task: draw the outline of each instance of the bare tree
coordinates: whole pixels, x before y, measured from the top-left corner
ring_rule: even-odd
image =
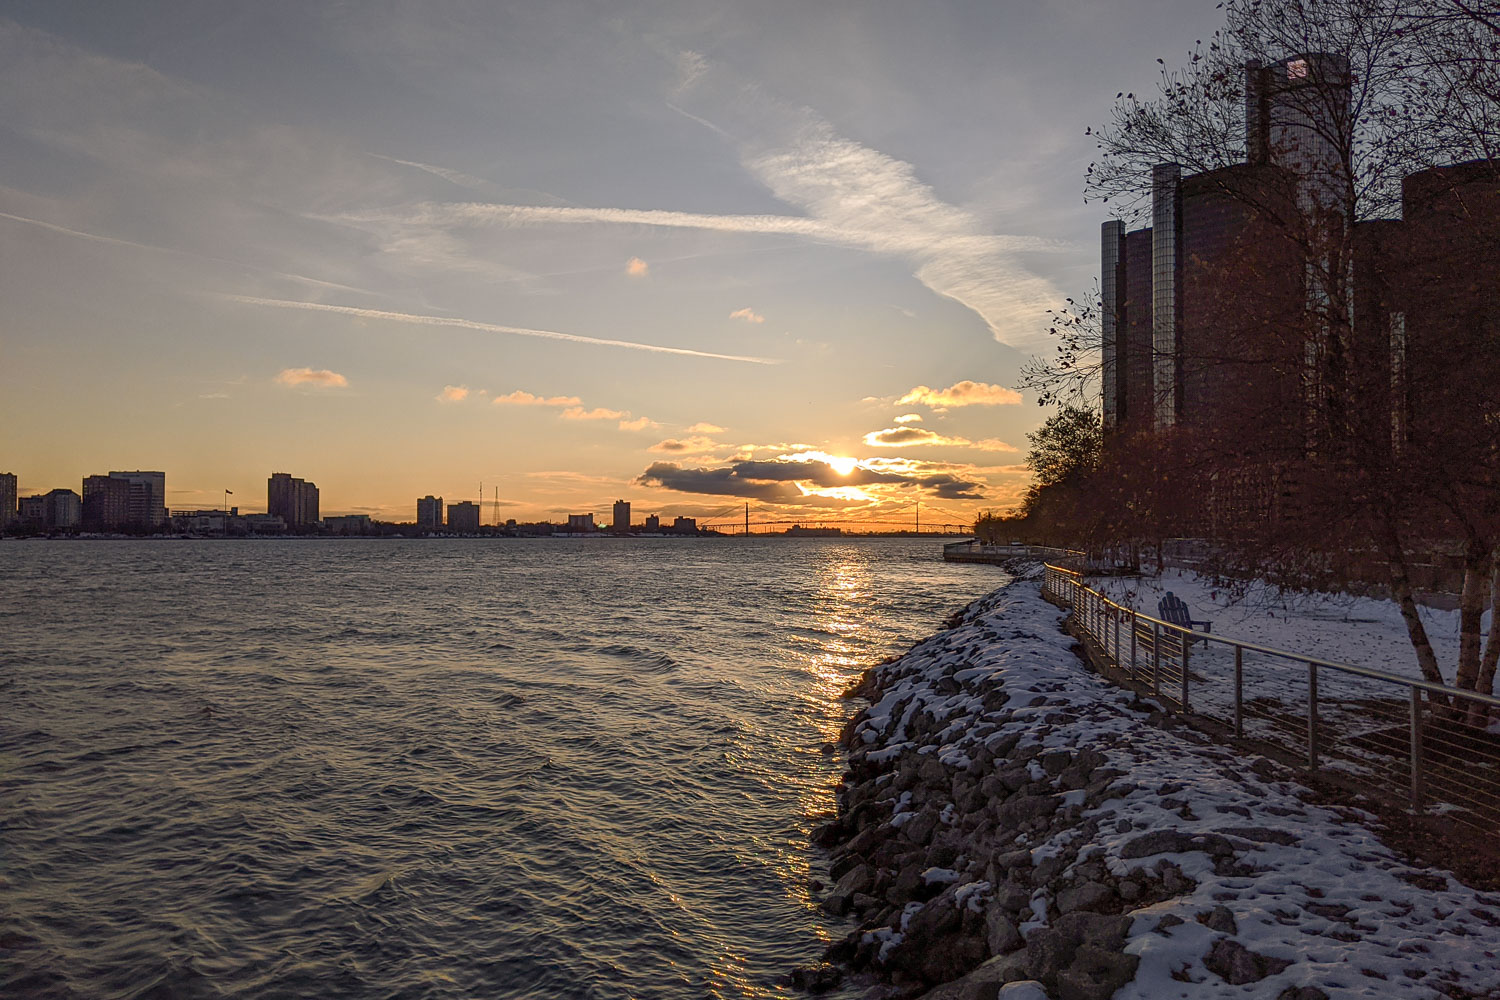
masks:
[[[1248,201],[1259,215],[1274,220],[1302,262],[1306,293],[1301,324],[1312,405],[1308,448],[1297,479],[1296,524],[1283,516],[1247,544],[1299,574],[1330,563],[1335,551],[1373,548],[1381,553],[1424,677],[1441,683],[1442,671],[1417,611],[1411,554],[1440,534],[1463,542],[1461,649],[1456,678],[1460,686],[1491,690],[1500,653],[1500,626],[1494,626],[1481,652],[1480,616],[1487,596],[1500,593],[1500,463],[1496,454],[1499,366],[1483,321],[1462,336],[1466,371],[1450,372],[1453,356],[1428,358],[1402,375],[1422,384],[1425,422],[1406,430],[1407,448],[1394,447],[1389,406],[1366,404],[1384,398],[1392,377],[1387,358],[1374,359],[1358,342],[1353,281],[1358,221],[1395,216],[1408,174],[1472,158],[1494,167],[1500,142],[1500,6],[1484,0],[1228,0],[1226,28],[1192,50],[1182,67],[1163,67],[1155,97],[1119,94],[1107,124],[1093,131],[1100,153],[1086,179],[1086,193],[1129,222],[1141,217],[1155,164],[1171,161],[1194,173],[1214,172],[1257,156],[1256,135],[1247,126],[1257,95],[1246,86],[1246,63],[1293,58],[1286,72],[1304,74],[1307,83],[1281,95],[1282,113],[1302,126],[1297,148],[1269,150],[1286,186],[1224,187],[1223,195]],[[1024,385],[1053,393],[1078,392],[1095,377],[1096,312],[1072,306],[1053,327],[1060,344],[1051,368],[1023,372]],[[1463,317],[1447,317],[1444,335],[1460,335]],[[1322,547],[1316,560],[1287,552]]]

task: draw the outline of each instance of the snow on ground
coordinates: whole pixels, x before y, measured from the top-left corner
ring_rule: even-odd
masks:
[[[1072,858],[1061,883],[1076,866],[1102,860],[1112,876],[1149,878],[1153,865],[1169,859],[1197,883],[1189,892],[1133,911],[1125,952],[1141,957],[1135,979],[1115,993],[1115,999],[1276,997],[1300,987],[1314,987],[1333,999],[1448,996],[1455,985],[1474,994],[1500,994],[1500,899],[1468,889],[1446,874],[1412,868],[1383,846],[1367,826],[1368,815],[1308,805],[1288,771],[1252,767],[1234,752],[1151,726],[1135,697],[1081,668],[1057,608],[1043,601],[1036,581],[1020,581],[979,602],[960,626],[919,645],[901,660],[877,670],[884,695],[855,733],[872,751],[914,745],[906,728],[919,711],[932,712],[948,722],[935,753],[962,762],[1017,732],[1020,746],[1097,750],[1125,775],[1099,805],[1087,807],[1078,822],[1100,821],[1091,843],[1079,845],[1077,828],[1018,836],[1036,863],[1056,855]],[[1200,611],[1214,607],[1216,629],[1275,645],[1310,648],[1336,659],[1353,656],[1324,632],[1333,606],[1286,613],[1248,606],[1230,611],[1212,603],[1203,584],[1178,576],[1164,582]],[[1205,957],[1242,955],[1241,947],[1281,968],[1245,985],[1232,985]],[[1028,939],[1047,921],[1049,888],[1037,888],[1032,920],[1020,929]],[[972,693],[977,687],[1001,688],[1008,696],[1004,712],[987,711]],[[1373,603],[1342,617],[1377,617]],[[1366,623],[1350,623],[1350,630],[1385,635]],[[960,880],[980,881],[972,867]],[[954,692],[954,677],[968,690]]]
[[[1192,618],[1212,620],[1212,632],[1261,645],[1420,679],[1420,673],[1400,611],[1394,600],[1331,594],[1286,594],[1257,582],[1241,595],[1191,571],[1168,569],[1159,577],[1104,577],[1090,580],[1090,585],[1120,603],[1156,618],[1158,601],[1168,590],[1188,603]],[[1422,607],[1420,613],[1439,660],[1451,674],[1459,649],[1459,612]],[[1489,628],[1490,612],[1485,612],[1484,629]]]

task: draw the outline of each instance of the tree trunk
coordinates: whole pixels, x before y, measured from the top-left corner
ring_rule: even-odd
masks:
[[[1435,653],[1419,615],[1403,549],[1395,526],[1387,517],[1382,525],[1380,542],[1387,562],[1392,592],[1400,608],[1423,678],[1431,683],[1444,684]]]
[[[1490,604],[1491,621],[1487,640],[1482,659],[1476,690],[1482,694],[1493,694],[1495,677],[1500,660],[1500,549],[1497,549],[1493,561]]]
[[[1460,650],[1455,686],[1465,690],[1475,690],[1479,676],[1482,635],[1482,617],[1486,594],[1491,579],[1492,561],[1490,547],[1470,539],[1465,548],[1463,581],[1460,599]]]
[[[1500,547],[1492,556],[1491,592],[1490,597],[1491,621],[1475,688],[1478,693],[1488,695],[1493,694],[1497,666],[1500,662]],[[1475,703],[1469,714],[1470,724],[1483,728],[1496,713],[1494,708]]]

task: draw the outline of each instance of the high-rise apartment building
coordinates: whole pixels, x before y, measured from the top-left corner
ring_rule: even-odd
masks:
[[[17,520],[18,512],[17,476],[12,473],[0,473],[0,532]]]
[[[319,492],[315,484],[292,476],[286,473],[274,473],[268,478],[267,497],[267,514],[281,517],[290,532],[307,531],[317,527],[320,521]]]
[[[113,471],[108,474],[110,478],[124,481],[130,484],[127,517],[127,524],[134,528],[160,528],[167,523],[168,513],[165,501],[165,473],[157,471]]]
[[[631,505],[629,501],[621,500],[616,500],[613,505],[612,514],[612,530],[616,532],[628,532],[631,528]]]
[[[131,524],[132,496],[132,483],[128,480],[110,475],[92,475],[84,478],[82,482],[82,512],[83,528],[92,531],[116,531],[139,526]],[[134,486],[137,497],[136,507],[142,506],[138,497],[144,488]]]
[[[442,528],[444,523],[444,503],[443,498],[429,495],[416,501],[416,524],[419,529],[432,530],[438,530]]]
[[[480,526],[480,506],[472,501],[462,501],[448,506],[447,523],[450,531],[469,533],[478,533]]]
[[[82,505],[80,495],[69,489],[59,488],[50,491],[42,497],[42,512],[43,526],[49,530],[78,528],[82,521]]]

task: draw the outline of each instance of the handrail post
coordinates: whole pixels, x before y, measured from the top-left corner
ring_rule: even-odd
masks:
[[[1310,770],[1315,770],[1318,766],[1317,735],[1317,702],[1318,698],[1317,679],[1317,667],[1315,663],[1308,662],[1308,686],[1307,729],[1308,759],[1308,766]]]
[[[1412,811],[1420,812],[1423,807],[1423,751],[1421,729],[1421,690],[1413,685],[1410,689],[1410,798]]]
[[[1236,644],[1235,649],[1234,682],[1234,730],[1236,737],[1243,737],[1243,673],[1242,669],[1243,653],[1243,648]]]
[[[1181,680],[1181,697],[1182,711],[1187,714],[1190,710],[1189,703],[1189,652],[1191,645],[1190,633],[1179,633],[1179,641],[1181,652],[1180,662],[1182,675]]]
[[[1152,625],[1153,640],[1152,645],[1152,690],[1155,695],[1160,695],[1160,687],[1161,633],[1159,623],[1153,620]]]
[[[1112,611],[1111,616],[1113,624],[1113,655],[1116,669],[1121,668],[1121,642],[1120,631],[1121,619],[1120,610],[1117,605]]]
[[[1129,673],[1132,678],[1136,677],[1137,654],[1137,615],[1133,607],[1130,611],[1130,660]]]

